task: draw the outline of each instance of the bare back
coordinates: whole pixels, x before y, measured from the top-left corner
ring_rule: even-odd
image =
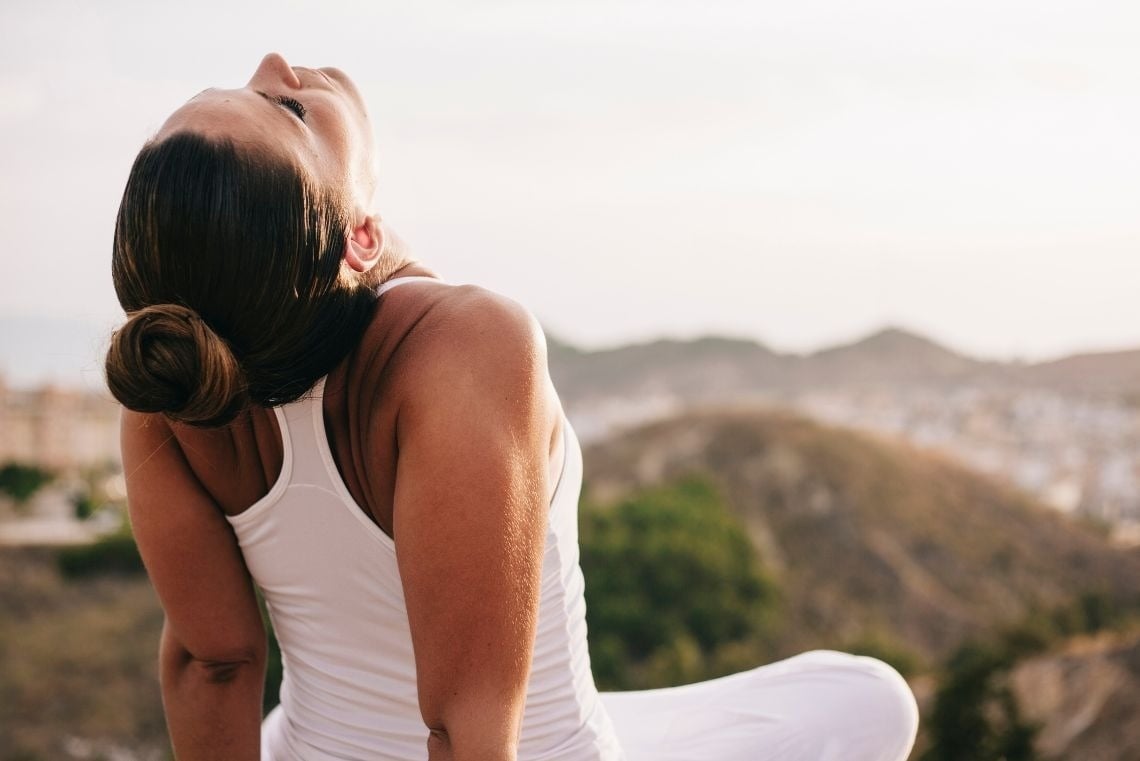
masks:
[[[446,344],[448,324],[465,314],[464,301],[478,288],[422,281],[395,288],[381,296],[371,322],[356,349],[327,376],[322,407],[329,446],[340,475],[355,501],[387,535],[393,536],[393,489],[398,457],[397,431],[400,409],[410,386],[419,385],[433,372],[430,358]],[[244,413],[232,424],[220,429],[204,429],[180,424],[170,428],[195,476],[223,512],[230,516],[239,514],[267,494],[280,474],[283,458],[281,435],[272,409],[254,408]],[[556,483],[563,457],[560,419],[553,424],[550,446],[550,483]]]

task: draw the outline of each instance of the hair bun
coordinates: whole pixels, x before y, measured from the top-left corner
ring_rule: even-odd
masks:
[[[128,409],[141,412],[162,412],[172,419],[203,427],[218,426],[230,422],[245,405],[247,399],[245,374],[227,343],[215,333],[194,310],[175,304],[163,304],[146,307],[130,314],[126,323],[112,335],[105,366],[107,385],[113,396]]]

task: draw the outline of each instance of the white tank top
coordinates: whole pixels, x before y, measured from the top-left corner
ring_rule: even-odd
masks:
[[[425,759],[428,732],[419,711],[413,651],[394,542],[356,504],[339,475],[328,444],[322,409],[323,378],[306,397],[275,409],[284,448],[282,472],[269,492],[247,510],[229,518],[252,576],[264,594],[285,664],[280,707],[263,732],[263,759],[321,761],[336,759]],[[565,462],[550,505],[542,572],[538,624],[518,757],[522,761],[612,761],[622,757],[613,729],[593,682],[587,648],[583,576],[579,568],[577,510],[582,474],[580,445],[568,421],[563,420]],[[389,280],[378,292],[412,281],[432,278],[411,277]]]

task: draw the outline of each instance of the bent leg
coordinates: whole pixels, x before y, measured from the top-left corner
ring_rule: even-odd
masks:
[[[913,745],[918,724],[917,704],[906,682],[893,668],[873,658],[820,649],[741,673],[695,684],[657,690],[601,694],[629,761],[905,761]]]

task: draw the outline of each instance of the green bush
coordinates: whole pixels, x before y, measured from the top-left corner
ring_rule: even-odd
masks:
[[[103,574],[141,574],[145,571],[133,537],[128,530],[124,529],[100,539],[89,545],[71,547],[61,550],[57,557],[60,570],[65,577],[74,579]]]
[[[1092,590],[1082,594],[1071,603],[1051,609],[1034,609],[1017,624],[1004,628],[984,642],[970,642],[958,649],[946,664],[926,726],[932,745],[921,761],[1030,761],[1036,758],[1033,742],[1039,728],[1023,719],[1008,683],[1009,672],[1023,659],[1048,651],[1072,637],[1125,626],[1136,616],[1136,603],[1120,600],[1100,591]]]
[[[764,636],[775,596],[773,585],[765,575],[748,535],[725,508],[717,492],[704,480],[692,478],[673,485],[641,492],[614,506],[585,506],[580,537],[581,562],[585,578],[591,656],[595,679],[606,689],[627,689],[681,683],[715,676],[726,663],[739,661],[739,644],[755,647]],[[735,658],[718,657],[718,649],[736,645]]]
[[[87,520],[93,515],[98,506],[96,501],[88,492],[81,492],[72,496],[71,500],[74,510],[75,517],[79,520]]]
[[[1037,758],[1032,745],[1038,728],[1023,720],[1008,682],[1008,673],[1017,657],[1004,647],[969,642],[957,650],[948,663],[946,671],[935,696],[933,709],[925,725],[932,744],[920,761],[1032,761]]]
[[[40,488],[50,482],[55,477],[51,472],[33,465],[29,465],[16,462],[9,462],[0,467],[0,491],[11,497],[18,505],[26,503]]]

